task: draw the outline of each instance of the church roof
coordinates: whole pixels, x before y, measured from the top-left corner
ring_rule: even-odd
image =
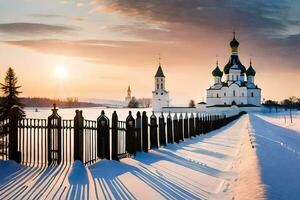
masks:
[[[160,64],[156,73],[155,77],[165,77],[161,66]]]
[[[240,62],[237,52],[239,51],[237,51],[239,44],[240,43],[236,40],[235,36],[235,32],[233,32],[233,38],[231,42],[230,43],[231,48],[233,53],[229,59],[228,63],[224,66],[224,73],[227,74],[228,74],[230,69],[233,65],[237,65],[238,69],[240,69],[242,74],[246,73],[246,69],[244,65]]]
[[[256,72],[252,66],[252,64],[250,60],[250,65],[246,72],[246,75],[249,76],[255,76]]]
[[[231,42],[230,41],[230,46],[233,47],[238,47],[239,46],[239,42],[236,40],[235,36],[235,32],[233,32],[233,38]]]
[[[215,78],[215,76],[220,77],[224,76],[223,75],[223,72],[220,70],[218,66],[216,66],[216,67],[212,72],[212,74]]]
[[[224,73],[227,74],[228,74],[231,67],[235,64],[236,64],[241,71],[242,74],[246,72],[246,68],[245,67],[240,61],[238,56],[236,55],[231,55],[231,56],[228,62],[224,67]]]

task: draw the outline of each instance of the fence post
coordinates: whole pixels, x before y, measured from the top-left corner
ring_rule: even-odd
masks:
[[[143,111],[142,116],[142,134],[143,146],[143,150],[144,152],[148,152],[148,118],[146,114],[146,111]]]
[[[190,137],[193,137],[191,136],[195,137],[195,119],[193,113],[191,113],[191,115],[189,119],[189,129]]]
[[[105,116],[105,112],[102,110],[100,115],[97,120],[97,155],[99,158],[104,159],[105,158],[109,160],[110,158],[110,146],[109,127],[109,119]]]
[[[79,160],[83,162],[83,145],[84,147],[83,140],[83,133],[84,119],[82,115],[82,111],[76,110],[75,112],[76,114],[74,118],[74,161],[77,160]]]
[[[133,112],[129,111],[129,114],[127,118],[126,119],[126,151],[131,155],[135,155],[136,151],[136,139],[135,124],[135,120],[132,115],[132,113]]]
[[[173,119],[173,123],[174,127],[173,129],[174,137],[174,142],[179,143],[179,133],[180,135],[179,130],[179,124],[177,114],[176,112]]]
[[[56,104],[53,105],[52,113],[48,118],[48,163],[49,166],[52,162],[57,162],[55,163],[60,164],[61,162],[61,128],[62,130],[61,121],[62,121],[61,117],[60,117],[57,112],[59,110],[56,108]]]
[[[195,122],[195,135],[199,135],[200,133],[200,122],[199,115],[200,114],[196,113]]]
[[[189,131],[188,133],[189,129],[188,131],[189,127],[189,122],[188,115],[186,112],[184,120],[184,138],[189,138]]]
[[[183,130],[184,126],[183,128],[183,117],[182,113],[180,113],[179,120],[178,119],[179,131],[179,140],[180,140],[184,141]]]
[[[112,125],[111,129],[112,135],[112,159],[117,161],[119,160],[118,155],[118,117],[116,111],[114,111],[112,115]]]
[[[13,160],[20,164],[21,160],[21,152],[18,151],[18,124],[20,117],[18,113],[17,107],[13,107],[9,114],[9,136],[8,134],[9,142],[9,156],[8,156],[10,160]],[[4,144],[3,147],[4,149]]]
[[[140,111],[138,111],[136,115],[136,136],[137,134],[136,149],[138,151],[142,151],[142,145],[141,128],[142,130],[141,125],[142,127],[141,115]]]
[[[169,113],[167,117],[167,142],[173,144],[173,140],[174,140],[173,136],[173,132],[172,119],[170,112]]]
[[[158,148],[157,132],[157,127],[158,127],[157,123],[157,119],[153,111],[152,114],[150,118],[150,147],[153,148]]]
[[[166,146],[166,133],[165,129],[166,131],[165,124],[166,126],[164,116],[162,111],[161,114],[159,118],[159,137],[160,141],[159,139],[160,146]]]

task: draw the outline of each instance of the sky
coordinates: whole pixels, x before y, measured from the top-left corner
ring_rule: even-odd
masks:
[[[128,85],[132,87],[132,94],[137,97],[151,97],[154,86],[154,76],[158,66],[158,59],[160,55],[163,69],[166,76],[166,86],[173,104],[187,104],[192,99],[198,102],[204,100],[206,96],[206,90],[213,82],[211,71],[215,68],[216,58],[221,69],[227,63],[230,55],[229,43],[232,38],[232,32],[236,31],[236,38],[240,42],[239,53],[241,62],[247,67],[251,58],[252,64],[257,73],[255,80],[258,86],[262,88],[262,99],[270,99],[281,100],[290,96],[300,96],[300,68],[299,64],[300,46],[300,2],[295,0],[253,0],[249,1],[237,0],[138,0],[79,0],[0,0],[0,82],[4,79],[5,73],[8,67],[13,67],[22,86],[22,96],[58,98],[74,97],[85,98],[117,99],[121,100],[125,98]]]

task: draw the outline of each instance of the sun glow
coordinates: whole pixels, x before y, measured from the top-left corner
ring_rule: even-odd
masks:
[[[61,65],[57,66],[56,67],[54,73],[55,78],[59,80],[65,80],[67,78],[68,74],[68,72],[65,66]]]

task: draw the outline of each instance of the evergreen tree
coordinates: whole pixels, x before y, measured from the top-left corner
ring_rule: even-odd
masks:
[[[138,108],[139,107],[139,103],[135,97],[132,97],[132,98],[128,104],[128,107],[131,108]]]
[[[4,98],[3,96],[0,106],[0,120],[7,119],[9,115],[10,112],[13,108],[17,110],[18,116],[19,118],[23,118],[25,116],[25,112],[23,111],[24,105],[17,96],[21,93],[19,90],[22,87],[17,85],[18,81],[18,80],[14,71],[11,67],[7,70],[6,76],[4,82],[4,84],[1,83],[1,89],[3,93]]]
[[[190,108],[195,108],[196,107],[195,102],[194,100],[190,100],[189,105]]]

